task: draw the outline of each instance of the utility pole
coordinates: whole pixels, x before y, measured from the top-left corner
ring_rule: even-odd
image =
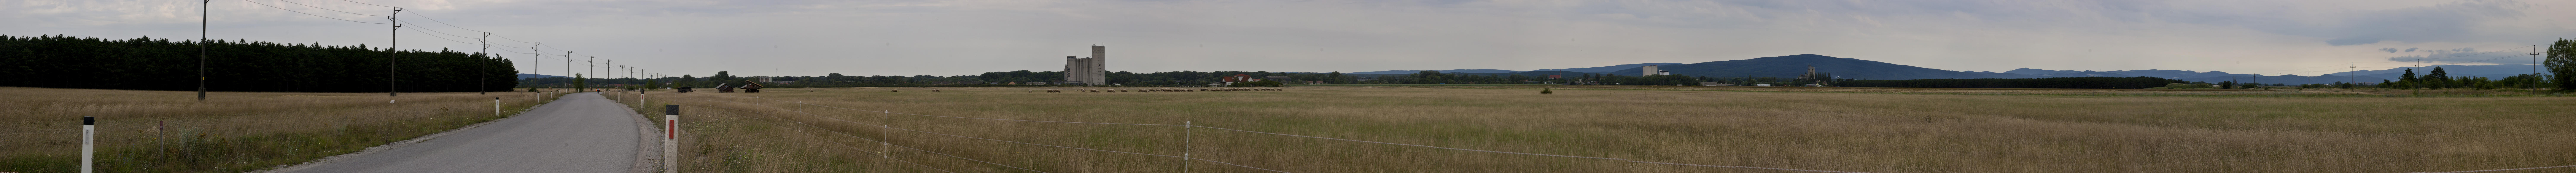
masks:
[[[2348,78],[2348,84],[2351,84],[2358,88],[2357,79],[2357,63],[2348,62],[2348,74],[2347,72]]]
[[[535,77],[534,75],[538,73],[542,67],[537,64],[541,62],[540,59],[543,52],[538,50],[538,47],[543,44],[540,42],[530,42],[534,44],[530,47],[532,53],[530,65],[532,69],[528,73],[532,74],[531,77]]]
[[[488,87],[488,75],[476,75],[483,77],[478,78],[478,84],[473,88],[478,91],[478,94],[487,94],[487,89],[480,87]],[[488,42],[489,32],[483,32],[483,38],[479,38],[478,42],[482,44],[481,50],[478,50],[478,54],[489,55],[487,52],[490,46]],[[483,72],[489,72],[488,65],[481,65],[479,69]]]
[[[569,55],[570,55],[574,52],[572,51],[565,51],[567,52],[564,57],[564,60],[566,60],[565,66],[566,66],[565,70],[567,75],[566,77],[569,79],[579,79],[576,77],[571,75],[575,75],[571,73],[569,71],[569,64],[572,60],[569,59]],[[571,82],[569,81],[564,81],[567,82]],[[569,84],[571,83],[567,83],[565,84]]]
[[[2308,70],[2305,77],[2307,81],[2306,83],[2314,84],[2313,81],[2313,67],[2311,67],[2306,70]]]
[[[389,97],[398,96],[397,71],[396,71],[398,64],[397,60],[399,51],[398,44],[399,27],[401,26],[397,17],[401,7],[393,7],[392,15],[387,15],[390,24],[394,27],[389,32],[392,37],[393,42],[389,44],[388,59],[389,64],[388,69],[388,93]]]
[[[200,50],[200,67],[199,71],[200,78],[197,89],[197,100],[203,102],[206,98],[206,94],[207,90],[205,86],[205,82],[207,78],[206,73],[208,57],[207,54],[207,49],[210,39],[207,38],[208,19],[210,15],[210,0],[203,0],[201,8],[201,38],[198,43]]]
[[[2535,88],[2539,87],[2538,82],[2539,73],[2537,73],[2537,67],[2539,64],[2538,58],[2541,53],[2537,49],[2542,45],[2534,45],[2532,48],[2532,52],[2528,54],[2532,55],[2532,68],[2531,76],[2525,84],[2532,86],[2528,88]]]

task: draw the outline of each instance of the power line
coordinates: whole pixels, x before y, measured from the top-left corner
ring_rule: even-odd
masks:
[[[509,37],[495,36],[498,37],[506,39],[504,40],[514,41],[512,42],[530,43],[534,43],[536,42],[532,42],[520,41],[508,38]]]
[[[394,7],[392,6],[387,6],[371,4],[360,2],[351,1],[345,0],[341,0],[344,1],[368,5],[384,7]]]
[[[2376,63],[2381,63],[2402,62],[2406,62],[2418,60],[2440,59],[2449,58],[2461,57],[2478,55],[2505,51],[2509,51],[2513,49],[2525,48],[2523,47],[2516,47],[2514,48],[2510,48],[2498,51],[2487,52],[2475,54],[2454,56],[2439,58],[2421,58],[2413,60],[2392,61],[2386,62],[2373,62]],[[2530,45],[2525,47],[2531,47]]]
[[[256,2],[248,0],[243,0],[243,1],[270,7],[287,11],[319,17],[327,18],[352,22],[364,23],[375,24],[391,24],[389,23],[377,23],[356,21],[336,18],[311,14],[282,8],[271,5]]]
[[[430,35],[434,38],[439,38],[443,40],[447,40],[452,42],[456,42],[460,43],[478,45],[483,45],[481,44],[475,43],[471,43],[459,41],[442,37],[437,37],[434,35]],[[420,31],[425,29],[415,29],[415,32],[424,34],[425,35],[429,35],[429,33]]]
[[[416,30],[432,30],[429,32],[436,32],[439,34],[443,35],[459,37],[464,38],[476,38],[474,37],[469,37],[450,34],[425,28],[420,28]],[[401,22],[405,24],[418,25],[416,24],[408,23],[406,20],[405,22]],[[438,36],[436,35],[430,35],[433,36]],[[476,31],[479,32],[481,31]]]
[[[283,0],[279,0],[277,1],[283,2],[310,7],[320,9],[328,10],[332,11],[352,14],[372,16],[386,17],[390,17],[391,16],[372,15],[357,13],[342,11],[325,8],[314,6]]]
[[[457,26],[451,24],[443,23],[443,21],[435,20],[435,19],[420,15],[416,12],[412,14],[412,15],[426,19],[432,20],[434,22],[440,23],[443,25],[449,26],[455,28],[479,32],[486,32],[484,31],[474,30]]]
[[[2507,51],[2514,49],[2539,46],[2540,45],[2533,45],[2531,46],[2519,47],[2503,49],[2503,50],[2487,52],[2475,54],[2454,56],[2438,58],[2422,58],[2411,60],[2380,62],[2372,62],[2375,63],[2408,62],[2435,59],[2440,59],[2462,57],[2479,55],[2498,52]],[[2347,67],[2364,68],[2402,68],[2400,67],[2359,67],[2348,64]],[[2472,61],[2468,62],[2452,63],[2450,64],[2456,64],[2493,60],[2495,59],[2489,59],[2487,60]],[[2330,66],[2322,66],[2318,67],[2307,67],[2310,68],[2319,68],[2332,67]],[[2447,64],[2433,64],[2436,65],[2449,65]]]

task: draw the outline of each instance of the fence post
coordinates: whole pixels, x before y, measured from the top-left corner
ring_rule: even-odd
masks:
[[[81,118],[83,123],[82,142],[80,168],[82,173],[92,173],[94,168],[94,147],[95,117],[85,116]]]
[[[1190,121],[1185,121],[1184,126],[1185,131],[1184,140],[1184,151],[1182,155],[1183,160],[1181,173],[1186,173],[1190,170],[1192,161],[1191,152],[1191,138],[1193,126]]]
[[[890,110],[886,111],[881,111],[881,117],[879,134],[881,145],[881,151],[886,154],[880,154],[881,158],[890,158],[891,152],[890,145],[891,137],[889,133],[887,133],[891,126],[890,119],[891,115]]]
[[[663,141],[663,147],[664,155],[662,168],[664,173],[669,173],[675,170],[677,154],[676,151],[677,148],[676,143],[677,120],[679,117],[679,105],[670,105],[666,104],[664,108],[665,120],[666,137]]]
[[[500,105],[501,99],[500,97],[495,97],[494,102],[494,108],[495,116],[501,116],[501,109]]]

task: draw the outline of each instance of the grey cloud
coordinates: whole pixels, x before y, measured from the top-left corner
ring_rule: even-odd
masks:
[[[2383,48],[2378,50],[2384,51],[2390,53],[2395,53],[2399,51],[2398,49],[2392,48]]]
[[[2481,34],[2475,26],[2492,21],[2522,17],[2531,5],[2513,0],[2475,0],[2406,8],[2341,12],[2323,12],[2319,15],[2290,15],[2301,13],[2275,10],[2250,10],[2208,7],[2209,4],[2188,4],[2184,2],[2128,0],[2091,0],[2038,4],[1963,0],[1884,1],[1735,0],[1726,0],[1717,3],[1755,8],[1776,13],[1814,13],[1868,16],[1923,16],[1962,15],[1984,20],[2034,22],[2098,22],[2104,20],[2123,22],[2167,22],[2244,27],[2270,33],[2324,38],[2327,44],[2336,46],[2370,44],[2386,41],[2424,42],[2441,41],[2468,41]],[[2237,5],[2256,6],[2281,6],[2301,4],[2266,4],[2262,2],[2246,2]]]
[[[2417,51],[2417,48],[2407,48],[2409,49],[2405,49],[2404,52],[2413,52]]]
[[[2518,17],[2522,16],[2527,4],[2511,1],[2493,0],[2495,1],[2472,1],[2423,7],[2373,11],[2349,17],[2336,26],[2322,29],[2331,32],[2325,36],[2334,38],[2325,42],[2331,45],[2355,45],[2376,43],[2384,41],[2400,41],[2417,42],[2458,40],[2476,33],[2471,27],[2485,21]]]
[[[2413,61],[2422,60],[2423,63],[2432,64],[2467,63],[2471,62],[2482,63],[2513,64],[2526,64],[2526,61],[2508,61],[2505,59],[2514,59],[2520,55],[2509,51],[2498,52],[2482,51],[2472,48],[2458,48],[2456,49],[2433,49],[2423,50],[2428,53],[2425,55],[2415,55],[2390,57],[2385,60],[2390,61]]]

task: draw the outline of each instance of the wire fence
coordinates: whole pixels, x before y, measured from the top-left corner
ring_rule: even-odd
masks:
[[[754,97],[724,96],[712,96],[756,99],[801,104],[820,107],[895,115],[901,115],[969,119],[1030,122],[1158,126],[1180,126],[1194,128],[1205,128],[1261,134],[1370,143],[1464,151],[1573,158],[1611,160],[1620,162],[1699,167],[1758,169],[1790,171],[1840,173],[1876,173],[1866,172],[1760,167],[1694,164],[1644,161],[1621,158],[1578,156],[1485,150],[1360,140],[1264,132],[1185,124],[1148,124],[1051,121],[1004,119],[927,115],[846,108],[800,102]],[[1073,149],[1152,156],[1181,158],[1185,160],[1200,161],[1274,172],[1291,173],[1286,171],[1191,157],[1096,149],[1043,144],[956,135],[893,127],[885,125],[873,124],[828,117],[803,111],[776,107],[763,104],[689,98],[682,99],[752,105],[778,110],[794,112],[815,117],[887,129],[964,138]],[[888,142],[843,133],[801,122],[779,118],[782,121],[788,121],[845,136],[912,150],[1034,172],[1046,172],[1031,169],[990,162],[898,145],[893,145]],[[2407,172],[2410,173],[2459,173],[2575,167],[2576,165],[2483,170],[2440,172]],[[679,102],[679,103],[731,109],[747,112],[758,112],[728,107],[693,103]],[[666,99],[658,99],[667,102],[678,102]],[[870,152],[873,155],[884,155]],[[921,165],[926,168],[930,166]]]

